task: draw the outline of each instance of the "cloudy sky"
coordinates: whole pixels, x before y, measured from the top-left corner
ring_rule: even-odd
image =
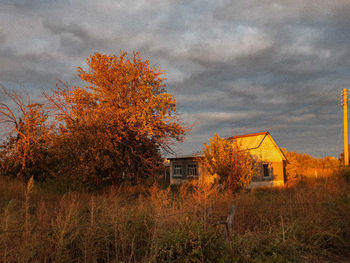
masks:
[[[43,90],[53,88],[58,80],[68,81],[73,84],[78,83],[76,68],[83,65],[86,58],[94,52],[119,54],[120,50],[131,51],[141,51],[142,56],[158,67],[165,70],[168,91],[176,97],[179,115],[193,128],[185,143],[177,147],[180,152],[187,153],[200,150],[203,144],[216,133],[222,136],[228,136],[268,130],[280,146],[292,151],[304,152],[319,157],[328,155],[337,156],[342,150],[342,121],[341,90],[350,87],[350,0],[207,0],[188,1],[174,0],[59,0],[0,0],[0,83],[10,89],[26,89],[35,97]]]

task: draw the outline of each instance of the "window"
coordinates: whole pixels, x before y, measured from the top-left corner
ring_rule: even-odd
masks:
[[[173,170],[173,177],[182,177],[182,165],[176,164],[175,163]]]
[[[269,177],[270,176],[268,164],[263,164],[263,177]]]
[[[198,176],[197,168],[197,164],[188,164],[188,177],[194,177]]]

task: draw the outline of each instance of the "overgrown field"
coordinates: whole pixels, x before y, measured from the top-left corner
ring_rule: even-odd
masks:
[[[23,183],[1,179],[0,186],[0,256],[2,262],[348,262],[350,257],[350,186],[341,175],[326,178],[306,179],[290,188],[253,190],[236,194],[203,185],[195,185],[183,186],[178,189],[165,189],[155,186],[149,188],[139,187],[110,188],[97,194],[78,192],[60,194],[49,191],[44,186],[33,184],[24,185]],[[225,227],[215,223],[226,219],[228,210],[232,203],[237,206],[233,227],[233,232],[228,242],[224,235]]]

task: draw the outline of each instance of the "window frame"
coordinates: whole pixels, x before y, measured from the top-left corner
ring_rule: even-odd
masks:
[[[270,164],[268,163],[263,163],[262,166],[262,170],[263,170],[262,174],[262,178],[265,179],[271,178]],[[267,173],[267,175],[265,175],[265,170]]]
[[[181,164],[174,164],[173,169],[173,177],[176,178],[182,178],[183,176],[183,168]],[[181,171],[179,172],[181,173],[176,173],[177,170]]]
[[[187,166],[187,177],[188,177],[192,178],[197,177],[199,176],[198,169],[198,164],[196,163],[189,163]]]

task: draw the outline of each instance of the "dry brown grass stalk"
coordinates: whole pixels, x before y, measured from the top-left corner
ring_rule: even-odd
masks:
[[[307,179],[292,187],[275,189],[258,189],[250,191],[243,191],[236,195],[215,186],[196,183],[181,186],[179,190],[162,189],[155,185],[149,188],[141,187],[113,188],[100,194],[80,193],[69,193],[64,195],[50,194],[41,191],[39,187],[29,187],[19,182],[0,180],[0,189],[7,189],[1,194],[0,221],[0,259],[5,262],[151,262],[167,261],[176,262],[191,260],[217,262],[215,261],[230,262],[232,258],[223,235],[223,226],[215,226],[216,222],[226,220],[229,206],[233,203],[237,206],[231,239],[234,258],[241,262],[283,260],[305,262],[338,261],[348,258],[350,249],[350,187],[341,177]],[[8,183],[8,189],[3,185]]]

